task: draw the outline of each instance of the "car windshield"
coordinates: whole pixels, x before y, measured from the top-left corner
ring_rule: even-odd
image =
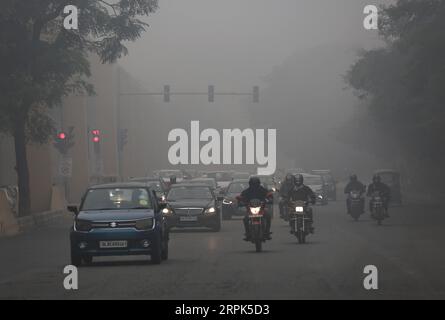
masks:
[[[227,193],[236,194],[240,193],[244,190],[248,188],[249,186],[248,182],[246,181],[247,182],[242,182],[232,183],[230,184],[227,190]]]
[[[214,178],[217,182],[224,181],[231,181],[232,179],[232,174],[228,172],[213,172],[211,173],[206,173],[205,176],[209,178]]]
[[[99,189],[91,189],[87,192],[81,210],[85,211],[100,210],[132,209],[152,209],[152,204],[146,189],[138,188],[101,188]]]
[[[250,176],[250,174],[248,173],[236,173],[233,175],[233,179],[248,179]]]
[[[307,185],[321,185],[323,184],[323,180],[322,180],[321,176],[307,176],[305,177],[304,178],[304,183]]]
[[[396,179],[394,174],[390,173],[382,173],[378,175],[381,177],[381,181],[386,184],[394,184],[394,183]]]
[[[209,187],[204,187],[184,186],[180,186],[172,188],[168,194],[167,200],[170,201],[174,201],[184,199],[210,199],[213,197],[211,191]]]
[[[191,180],[187,183],[198,184],[202,184],[207,185],[212,188],[216,188],[216,184],[215,180],[206,179],[200,180],[202,179],[194,179],[192,180]]]

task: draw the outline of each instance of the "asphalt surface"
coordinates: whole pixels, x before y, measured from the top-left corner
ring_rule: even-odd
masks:
[[[170,259],[160,265],[150,265],[148,257],[98,258],[92,266],[79,268],[79,289],[67,291],[63,286],[63,268],[69,264],[69,239],[68,234],[71,220],[69,216],[56,224],[15,237],[0,239],[0,299],[227,299],[445,299],[445,213],[440,207],[417,205],[408,205],[390,209],[391,217],[380,227],[365,214],[358,223],[345,214],[343,200],[321,207],[315,207],[316,233],[308,238],[308,244],[299,245],[284,221],[275,216],[272,227],[273,239],[264,245],[264,252],[256,253],[253,244],[242,241],[242,220],[223,221],[221,233],[198,230],[179,230],[171,234],[170,249]],[[378,290],[365,290],[363,286],[364,267],[368,265],[375,265],[378,269]]]

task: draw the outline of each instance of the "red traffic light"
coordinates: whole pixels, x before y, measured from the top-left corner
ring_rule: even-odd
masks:
[[[66,137],[66,133],[62,132],[61,132],[59,133],[58,133],[57,137],[59,138],[57,139],[64,140],[65,140],[67,136]]]
[[[96,129],[91,131],[92,135],[93,135],[92,140],[95,143],[99,143],[100,141],[100,130],[99,130]]]

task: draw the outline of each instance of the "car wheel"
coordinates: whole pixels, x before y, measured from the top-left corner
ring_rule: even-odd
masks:
[[[160,264],[162,260],[162,248],[161,241],[159,233],[156,237],[156,239],[153,243],[153,246],[151,254],[151,260],[152,264]]]

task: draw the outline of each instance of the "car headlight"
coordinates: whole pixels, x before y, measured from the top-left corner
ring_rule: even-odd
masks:
[[[83,220],[75,220],[74,227],[75,231],[87,232],[91,231],[92,227],[91,222]]]
[[[205,211],[206,214],[214,214],[216,211],[217,210],[213,207],[209,207],[211,208],[207,208]]]
[[[301,212],[299,213],[304,212],[304,208],[301,206],[297,206],[295,209],[296,212]]]
[[[262,207],[250,207],[250,212],[253,214],[258,214],[260,212],[261,208]]]
[[[135,226],[137,230],[148,230],[153,228],[154,223],[154,219],[153,218],[149,218],[147,219],[137,220]]]
[[[233,203],[233,201],[229,199],[223,199],[223,204],[225,204],[229,205]]]

